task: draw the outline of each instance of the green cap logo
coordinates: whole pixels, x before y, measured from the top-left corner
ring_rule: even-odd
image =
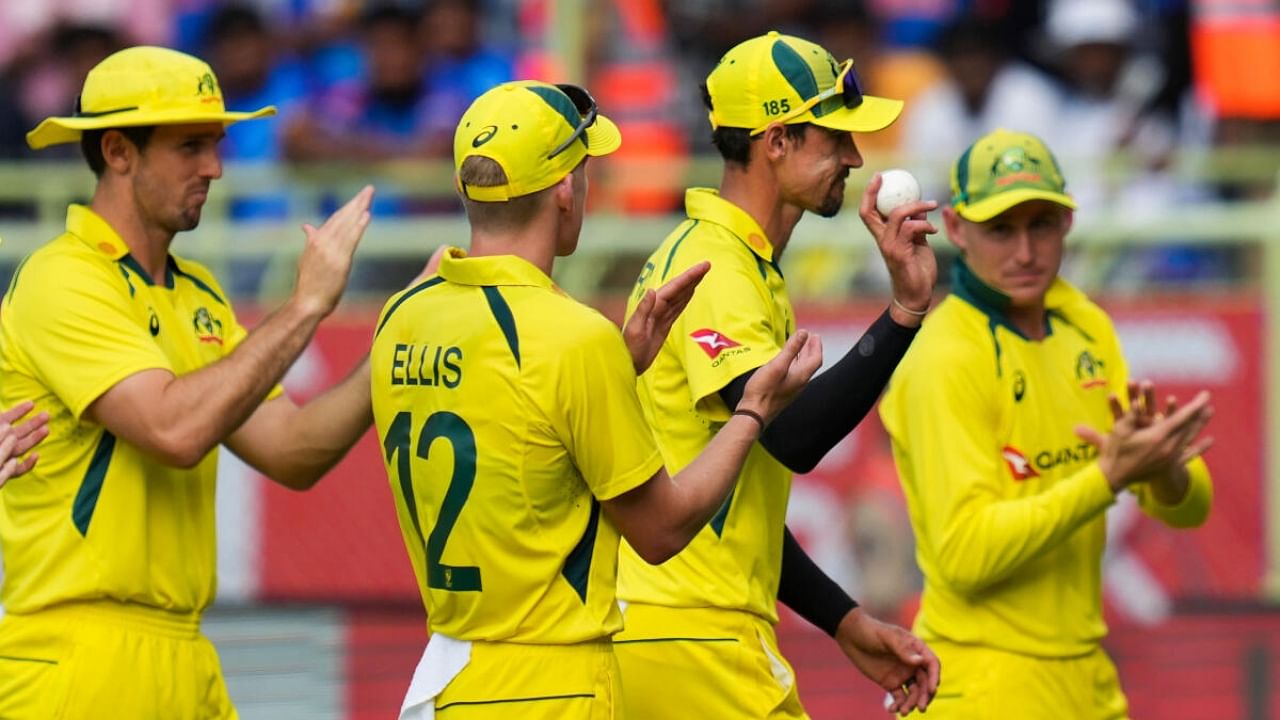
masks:
[[[211,73],[204,73],[198,80],[196,95],[201,97],[216,96],[218,93],[216,81],[214,77]]]

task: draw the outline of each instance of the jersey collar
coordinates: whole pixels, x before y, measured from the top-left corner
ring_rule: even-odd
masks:
[[[155,281],[130,253],[127,244],[107,221],[87,206],[72,204],[68,207],[66,231],[94,250],[127,267],[137,275],[148,285],[155,285]],[[175,286],[173,277],[176,264],[171,254],[166,259],[164,286],[171,289]]]
[[[537,267],[520,257],[511,255],[468,257],[465,251],[459,248],[450,247],[442,258],[439,269],[439,275],[448,281],[458,284],[480,286],[531,286],[549,289],[557,289],[551,279]]]
[[[1009,322],[1007,312],[1011,298],[988,285],[969,269],[961,257],[955,259],[952,269],[952,292],[960,298],[986,315],[994,325],[1001,325],[1018,335],[1023,336],[1021,332]],[[1082,296],[1082,292],[1060,277],[1056,277],[1046,293],[1045,300],[1046,315],[1045,319],[1046,329],[1050,333],[1049,318],[1052,314],[1061,317],[1061,309]]]
[[[128,246],[109,223],[87,206],[76,204],[70,204],[67,212],[66,231],[96,251],[105,254],[113,260],[118,261],[129,253]]]
[[[727,229],[755,254],[768,263],[773,263],[773,246],[755,219],[744,210],[719,195],[718,191],[712,188],[691,188],[686,191],[686,211],[689,218],[719,225]]]

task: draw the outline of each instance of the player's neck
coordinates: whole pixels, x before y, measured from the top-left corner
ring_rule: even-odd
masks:
[[[480,231],[473,229],[467,256],[474,257],[510,255],[522,258],[540,269],[547,275],[551,276],[555,255],[555,245],[552,234],[530,228],[523,231],[497,233]]]
[[[123,196],[100,183],[91,202],[90,208],[111,226],[124,242],[132,258],[154,279],[163,279],[169,251],[174,235],[170,232],[147,223],[138,212],[131,196]]]
[[[720,188],[721,197],[742,209],[758,223],[773,247],[773,261],[778,260],[789,241],[792,230],[802,215],[803,210],[785,203],[775,182],[758,176],[749,168],[744,169],[732,164],[726,163],[722,177]]]
[[[1010,324],[1015,328],[1025,337],[1031,340],[1043,340],[1046,335],[1046,309],[1042,300],[1037,306],[1011,306],[1007,309],[1006,314]]]

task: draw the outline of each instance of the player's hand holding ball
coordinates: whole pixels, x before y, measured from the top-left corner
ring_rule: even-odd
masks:
[[[909,327],[918,326],[931,303],[931,297],[937,274],[936,259],[926,237],[938,231],[927,219],[927,213],[937,208],[936,201],[921,200],[920,185],[908,170],[892,169],[877,174],[865,188],[859,211],[860,218],[875,239],[890,276],[892,291],[891,317],[898,324]]]

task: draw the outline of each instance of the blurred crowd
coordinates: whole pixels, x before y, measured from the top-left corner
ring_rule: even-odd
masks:
[[[23,134],[46,115],[69,113],[87,69],[116,48],[139,43],[168,45],[202,56],[213,64],[230,109],[277,105],[278,118],[232,127],[224,146],[227,159],[284,164],[323,161],[361,162],[450,157],[453,124],[472,99],[492,84],[522,76],[585,82],[627,137],[620,158],[649,163],[645,171],[612,178],[598,199],[631,212],[668,212],[679,206],[685,160],[712,150],[698,85],[725,49],[770,28],[814,39],[840,57],[852,57],[867,92],[908,100],[904,118],[887,131],[858,139],[868,158],[887,153],[920,170],[930,196],[946,198],[945,165],[974,138],[997,125],[1037,133],[1058,153],[1082,210],[1118,206],[1138,216],[1196,200],[1270,193],[1273,185],[1197,183],[1169,171],[1177,152],[1226,145],[1280,144],[1280,3],[1213,0],[580,0],[85,0],[0,3],[0,158],[28,158]],[[286,217],[289,208],[283,193],[240,199],[231,212],[239,218]],[[375,211],[385,214],[453,211],[453,201],[384,199]],[[1179,259],[1171,253],[1165,274],[1215,272],[1212,254]],[[567,8],[580,11],[572,31],[562,28]],[[1125,174],[1110,173],[1115,158],[1124,158]]]

